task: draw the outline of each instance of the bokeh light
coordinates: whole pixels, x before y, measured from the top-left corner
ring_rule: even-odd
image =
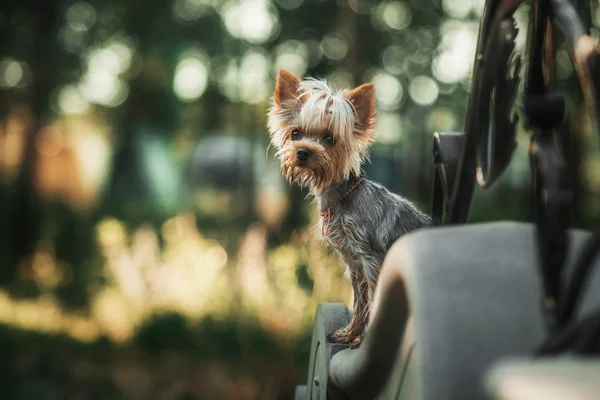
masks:
[[[226,252],[224,248],[217,243],[208,248],[206,252],[205,256],[207,267],[212,268],[220,269],[224,267],[228,261],[228,257]]]
[[[89,193],[93,198],[103,190],[105,183],[109,176],[112,147],[105,127],[90,123],[84,119],[69,119],[65,121],[65,128],[71,132],[70,139],[71,145],[74,149],[74,155],[77,163],[83,191]]]
[[[27,64],[10,58],[0,59],[0,88],[7,88],[24,87],[28,85],[32,78],[31,70]]]
[[[197,20],[212,11],[212,0],[175,0],[173,3],[172,10],[173,14],[177,20],[186,23],[192,22]]]
[[[103,70],[112,75],[117,75],[121,73],[124,69],[125,65],[121,64],[119,56],[113,49],[107,48],[96,48],[89,52],[88,58],[88,62],[91,67],[92,65],[94,69],[99,69]]]
[[[264,101],[269,95],[270,87],[267,83],[270,77],[270,61],[267,54],[263,51],[251,50],[244,54],[241,61],[240,70],[240,82],[241,96],[244,101],[251,104],[255,104]]]
[[[442,0],[442,6],[444,10],[450,17],[457,18],[464,18],[468,16],[471,11],[473,7],[473,0]]]
[[[404,91],[401,83],[397,78],[384,72],[380,72],[375,75],[372,80],[375,88],[376,99],[379,105],[386,109],[394,109],[398,107],[403,98]]]
[[[74,29],[72,26],[67,24],[62,26],[57,33],[57,36],[59,41],[65,50],[71,53],[76,53],[82,50],[85,46],[85,42],[88,36],[88,31],[81,29]]]
[[[456,83],[465,79],[470,75],[473,65],[473,59],[476,49],[477,31],[474,31],[473,26],[467,25],[455,20],[449,20],[444,23],[440,29],[440,34],[442,38],[439,48],[441,52],[433,59],[432,66],[433,75],[441,82],[446,83]]]
[[[232,36],[244,39],[253,44],[260,44],[265,42],[275,34],[278,28],[278,16],[266,0],[243,0],[237,1],[231,0],[223,6],[222,15],[225,25]]]
[[[206,59],[200,56],[184,56],[177,65],[175,72],[173,83],[174,90],[177,97],[184,101],[192,101],[197,99],[205,92],[208,82],[208,78],[209,68]]]
[[[78,91],[88,102],[107,107],[115,107],[121,104],[126,100],[129,93],[129,88],[127,82],[122,76],[130,69],[134,52],[131,38],[120,36],[116,36],[106,41],[103,45],[89,48],[82,56],[86,66],[86,70],[78,84]],[[77,92],[68,87],[62,90],[59,95],[60,106],[66,113],[81,113],[87,109],[85,103],[78,106],[74,103],[77,101]]]
[[[341,61],[346,55],[348,51],[348,45],[346,39],[342,35],[335,33],[331,33],[324,36],[321,42],[321,49],[324,55],[329,59],[333,61]]]
[[[451,109],[447,107],[435,107],[431,112],[428,117],[427,122],[427,127],[428,131],[433,132],[446,132],[455,130],[457,126],[457,119],[455,115]]]
[[[376,7],[372,15],[374,25],[383,29],[393,31],[397,31],[405,29],[410,26],[412,19],[412,13],[409,5],[402,1],[385,1]]]
[[[83,30],[86,31],[88,30],[95,24],[97,17],[95,8],[89,3],[80,1],[74,3],[67,8],[66,15],[66,20],[69,27],[75,31]]]
[[[23,75],[23,69],[20,63],[15,60],[7,59],[0,61],[0,86],[6,88],[16,87],[22,79]]]
[[[135,52],[134,48],[132,44],[133,39],[126,37],[117,37],[108,43],[105,49],[105,51],[112,53],[111,58],[113,54],[116,62],[115,69],[116,73],[123,74],[127,72],[130,68],[132,64]]]
[[[309,61],[309,54],[310,54],[308,46],[303,42],[295,40],[289,40],[276,47],[274,51],[275,57],[275,70],[284,69],[298,76],[304,76],[307,70]]]
[[[79,90],[88,101],[100,105],[108,107],[115,107],[123,103],[127,97],[129,92],[128,87],[125,82],[106,71],[101,69],[92,69],[85,74],[78,86]]]
[[[35,138],[35,144],[37,152],[43,156],[47,157],[51,157],[56,155],[64,148],[65,144],[65,138],[63,132],[58,129],[54,127],[45,127],[39,131]]]
[[[472,11],[473,15],[479,16],[483,14],[483,12],[486,2],[486,0],[470,0],[471,2]]]
[[[23,159],[26,142],[27,126],[24,120],[17,115],[13,114],[7,116],[2,127],[0,130],[0,165],[5,167],[3,172],[15,171],[15,167],[19,167]]]
[[[363,15],[367,15],[371,12],[373,4],[370,0],[348,0],[348,5],[355,13]]]
[[[438,84],[429,76],[419,76],[414,79],[410,82],[409,89],[409,93],[414,102],[420,105],[425,106],[433,104],[436,101],[439,94]]]
[[[378,115],[376,127],[376,139],[378,143],[385,144],[393,144],[397,143],[402,139],[403,133],[403,119],[398,113],[390,112],[380,112]]]
[[[70,84],[61,88],[58,93],[58,105],[61,111],[67,114],[81,114],[87,112],[90,108],[90,104],[80,91],[78,87],[74,85]]]
[[[402,73],[403,69],[404,61],[407,55],[403,47],[401,46],[387,46],[382,55],[382,63],[387,72],[394,75],[398,75]]]

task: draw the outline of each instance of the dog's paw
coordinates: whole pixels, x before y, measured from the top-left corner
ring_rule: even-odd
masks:
[[[364,335],[357,335],[359,336],[354,336],[352,340],[349,344],[349,348],[352,349],[358,349],[360,346],[364,338]]]
[[[328,342],[340,344],[345,344],[352,348],[358,348],[363,339],[363,335],[357,334],[351,330],[345,329],[341,329],[334,332],[327,336]]]
[[[340,329],[336,331],[335,331],[327,336],[327,340],[332,343],[345,344],[349,344],[352,340],[353,336],[350,331],[344,328],[345,329]]]

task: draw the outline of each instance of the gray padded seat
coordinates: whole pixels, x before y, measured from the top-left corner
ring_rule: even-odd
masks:
[[[486,370],[503,357],[518,356],[527,357],[546,337],[540,310],[540,286],[538,280],[534,225],[511,221],[421,230],[403,237],[393,246],[384,262],[375,296],[374,313],[376,320],[378,304],[383,303],[387,292],[406,293],[406,303],[398,306],[396,318],[406,323],[392,374],[380,398],[386,399],[461,400],[486,398],[483,380]],[[600,274],[596,265],[583,304],[585,310],[600,306]],[[574,255],[578,254],[588,233],[575,230],[569,233],[571,250],[568,256],[568,268],[573,266]],[[343,365],[351,350],[344,350],[333,358],[332,363]]]
[[[504,360],[493,367],[486,375],[486,386],[490,399],[499,400],[528,400],[533,399],[556,400],[596,400],[600,398],[600,359],[591,360],[583,359],[561,358],[531,361],[526,359]]]

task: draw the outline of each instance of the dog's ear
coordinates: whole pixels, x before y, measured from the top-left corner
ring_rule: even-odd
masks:
[[[284,102],[296,99],[300,79],[291,73],[282,69],[279,73],[277,78],[275,90],[274,95],[274,101],[276,105],[281,106]]]
[[[346,96],[352,103],[357,113],[358,119],[360,123],[360,127],[363,132],[372,130],[374,126],[374,120],[376,112],[375,105],[375,92],[373,83],[367,83],[369,84],[364,84],[350,91]]]

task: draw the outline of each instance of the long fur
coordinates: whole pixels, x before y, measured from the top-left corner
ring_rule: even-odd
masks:
[[[324,81],[309,79],[303,81],[282,70],[278,78],[272,106],[269,111],[268,126],[272,144],[276,149],[282,172],[289,182],[308,186],[322,213],[328,210],[328,218],[319,222],[327,225],[327,235],[322,239],[337,252],[345,264],[352,281],[355,296],[353,320],[348,327],[331,335],[333,341],[350,343],[355,346],[360,344],[369,316],[370,304],[384,257],[393,243],[402,235],[431,224],[430,218],[418,210],[410,201],[389,191],[379,184],[367,179],[361,171],[361,165],[374,138],[374,124],[375,110],[373,85],[366,84],[352,90],[335,91]],[[310,155],[305,161],[298,156],[299,150],[308,151]],[[339,204],[338,200],[351,190],[359,180],[363,180]],[[324,141],[326,136],[332,136],[336,141],[332,144]],[[297,130],[297,139],[290,136]]]

